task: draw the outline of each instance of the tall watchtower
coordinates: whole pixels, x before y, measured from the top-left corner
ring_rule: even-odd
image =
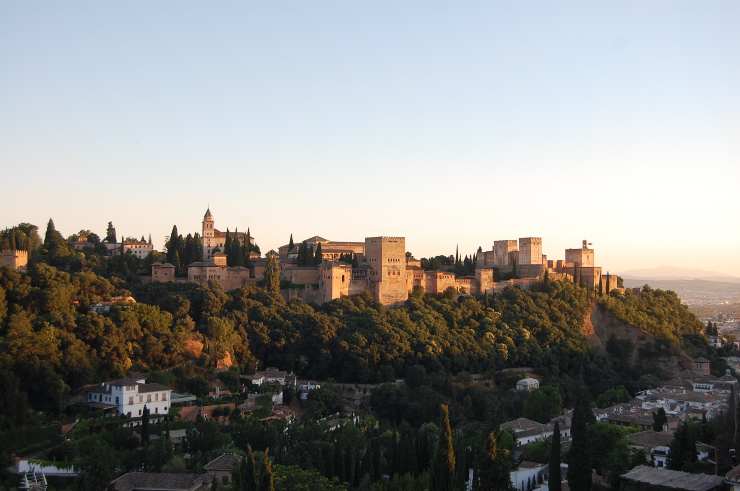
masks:
[[[211,251],[215,246],[215,230],[214,219],[209,208],[208,208],[203,218],[202,225],[203,258],[203,260],[207,260],[211,256]]]

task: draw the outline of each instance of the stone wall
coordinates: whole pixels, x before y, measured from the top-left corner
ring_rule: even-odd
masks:
[[[0,266],[4,266],[14,270],[21,270],[26,268],[28,261],[28,254],[26,250],[11,249],[0,251]]]

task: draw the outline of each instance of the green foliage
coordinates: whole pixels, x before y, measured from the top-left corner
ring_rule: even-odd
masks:
[[[675,432],[670,447],[671,453],[669,465],[669,469],[691,472],[696,462],[696,445],[698,430],[697,425],[687,422],[681,422]]]
[[[279,295],[280,289],[280,267],[277,256],[268,254],[267,262],[265,267],[264,276],[264,284],[267,291],[276,295]]]
[[[681,336],[695,335],[703,333],[703,325],[689,310],[687,306],[681,303],[680,299],[673,291],[655,290],[645,285],[639,294],[634,294],[629,291],[623,295],[615,293],[608,296],[604,296],[599,299],[599,304],[617,318],[640,329],[644,332],[658,338],[664,339],[676,345],[681,344]]]
[[[624,386],[620,385],[609,389],[598,396],[596,400],[596,407],[603,408],[608,407],[619,403],[626,402],[632,399],[631,396]]]
[[[31,253],[37,250],[41,245],[41,240],[38,233],[38,228],[34,225],[27,223],[21,223],[16,226],[0,231],[0,250],[15,249],[28,251]]]
[[[549,463],[549,491],[561,491],[561,483],[562,479],[561,472],[561,438],[559,422],[556,422],[554,426],[552,438],[550,439],[551,445],[548,463]]]
[[[498,490],[503,491],[512,490],[513,486],[510,479],[511,460],[511,456],[509,451],[499,445],[497,436],[494,432],[490,432],[486,440],[485,450],[482,461],[477,471],[478,479],[476,485],[476,489],[483,491],[490,490]]]
[[[450,491],[454,489],[454,477],[456,462],[455,449],[454,451],[452,431],[450,424],[448,406],[444,404],[440,406],[441,416],[440,425],[441,433],[432,468],[431,487],[432,491]]]
[[[524,405],[524,417],[543,423],[549,422],[552,418],[561,414],[562,410],[562,401],[559,389],[555,386],[550,385],[548,386],[543,386],[533,392],[530,393]]]
[[[568,482],[571,490],[576,491],[591,491],[592,471],[591,455],[592,447],[589,436],[589,428],[595,419],[591,409],[586,391],[582,389],[573,413],[571,430],[572,440],[571,447],[568,456]]]
[[[323,476],[317,471],[313,469],[304,469],[296,465],[276,465],[274,468],[275,480],[275,488],[284,491],[347,491],[346,486],[328,478]],[[397,488],[398,490],[407,488]]]

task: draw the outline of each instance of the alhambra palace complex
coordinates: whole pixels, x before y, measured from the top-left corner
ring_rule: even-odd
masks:
[[[595,266],[594,251],[585,240],[580,248],[566,249],[564,260],[549,260],[542,252],[542,238],[534,237],[495,241],[491,250],[478,253],[474,276],[458,276],[451,272],[422,270],[420,261],[407,254],[404,237],[368,237],[362,242],[336,242],[317,236],[304,240],[305,244],[314,249],[321,247],[321,263],[315,266],[298,266],[299,244],[280,246],[278,252],[270,251],[264,259],[255,253],[251,258],[251,267],[227,266],[227,257],[221,251],[224,246],[226,234],[216,229],[213,215],[207,210],[202,222],[203,260],[187,265],[187,280],[175,277],[175,267],[168,263],[155,263],[152,267],[152,282],[190,281],[203,284],[214,281],[227,291],[256,283],[263,279],[268,256],[273,256],[279,260],[284,295],[288,298],[300,298],[306,301],[322,303],[345,296],[369,292],[378,302],[388,305],[405,301],[412,290],[418,286],[428,293],[440,294],[451,288],[461,293],[476,294],[491,293],[509,286],[527,287],[547,275],[552,279],[563,279],[576,282],[583,286],[607,293],[618,288],[616,275],[602,274],[602,267]],[[241,234],[236,238],[242,243],[254,240],[247,234]],[[502,276],[513,279],[495,281]]]

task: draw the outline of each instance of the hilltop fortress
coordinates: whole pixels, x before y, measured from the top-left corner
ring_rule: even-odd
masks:
[[[565,259],[551,260],[542,254],[543,238],[534,237],[494,241],[491,250],[478,252],[474,274],[462,276],[446,270],[423,270],[419,260],[406,251],[405,237],[368,237],[362,242],[331,241],[317,235],[296,244],[287,244],[267,253],[267,257],[251,256],[249,266],[228,266],[226,256],[220,249],[223,245],[224,235],[214,240],[214,219],[209,209],[203,219],[204,256],[202,261],[191,263],[187,269],[187,281],[206,284],[212,280],[228,290],[256,284],[264,278],[265,266],[269,256],[280,262],[281,288],[287,299],[298,298],[311,302],[322,303],[346,296],[369,292],[376,301],[388,305],[404,302],[416,287],[428,293],[440,294],[449,289],[465,294],[480,294],[491,293],[509,286],[527,287],[545,277],[573,281],[585,287],[607,293],[618,288],[616,275],[602,274],[602,269],[595,265],[594,251],[585,239],[580,248],[565,249]],[[175,267],[167,263],[155,263],[152,267],[152,282],[186,281],[175,277]],[[306,250],[317,257],[308,265],[300,259]],[[246,235],[238,240],[253,240]]]

